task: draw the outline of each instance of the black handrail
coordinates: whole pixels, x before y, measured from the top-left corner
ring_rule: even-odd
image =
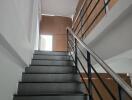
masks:
[[[117,74],[98,56],[97,55],[93,50],[89,49],[85,43],[80,40],[70,28],[67,28],[68,46],[69,50],[70,54],[71,55],[74,62],[77,70],[80,75],[80,77],[81,77],[84,84],[88,92],[89,96],[89,100],[93,100],[92,87],[94,88],[97,94],[100,99],[100,100],[104,100],[102,95],[100,94],[100,90],[98,90],[98,89],[94,83],[92,79],[92,74],[91,70],[96,74],[101,83],[104,87],[105,89],[108,93],[110,97],[114,100],[119,100],[118,98],[120,98],[120,100],[123,100],[122,97],[123,97],[122,94],[122,90],[125,93],[132,99],[132,88]],[[98,64],[101,65],[101,66],[114,80],[117,84],[119,88],[119,97],[116,97],[109,88],[100,76],[99,74],[93,66],[92,66],[90,57],[93,57]],[[80,68],[81,66],[88,79],[88,85],[86,85],[85,80],[84,80],[82,75],[81,74],[79,67],[78,69],[78,64],[80,64]],[[86,70],[83,64],[78,56],[79,55],[78,50],[82,56],[85,60],[87,64],[88,69],[88,73]],[[84,52],[78,47],[82,46],[87,52],[87,57],[86,57]],[[73,54],[71,53],[72,51],[73,53]],[[72,39],[74,40],[71,40]]]

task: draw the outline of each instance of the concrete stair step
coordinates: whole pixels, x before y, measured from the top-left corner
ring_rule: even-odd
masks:
[[[84,85],[81,83],[74,83],[76,82],[72,83],[37,83],[39,82],[35,83],[33,83],[27,82],[29,83],[25,82],[27,83],[20,82],[18,88],[18,95],[40,95],[52,93],[61,93],[65,92],[63,93],[78,92],[83,92],[84,88]]]
[[[13,100],[88,100],[88,95],[83,94],[79,93],[81,94],[76,93],[72,93],[70,94],[61,94],[55,95],[57,94],[53,95],[54,94],[39,96],[32,96],[34,95],[30,96],[32,95],[28,96],[23,96],[15,95]]]
[[[77,74],[32,74],[24,73],[22,77],[22,81],[25,82],[80,82],[80,76]]]
[[[74,69],[74,67],[72,66],[33,66],[29,67],[26,67],[25,72],[28,73],[73,73]]]
[[[47,55],[59,55],[63,56],[68,55],[67,52],[63,51],[58,51],[60,52],[54,51],[38,51],[38,50],[33,53],[35,54],[39,54],[44,55],[42,54]]]
[[[43,59],[56,60],[71,60],[70,56],[65,55],[67,56],[62,56],[54,55],[56,56],[50,55],[46,55],[42,54],[44,55],[35,55],[34,54],[33,59]]]
[[[69,66],[73,65],[73,62],[71,61],[64,61],[50,60],[32,60],[31,65],[68,65],[66,66],[71,65]]]

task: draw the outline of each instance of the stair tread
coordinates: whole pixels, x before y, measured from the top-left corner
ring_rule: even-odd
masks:
[[[28,67],[25,69],[25,73],[73,73],[74,71],[74,67],[72,66],[30,66],[32,67]]]
[[[12,100],[90,100],[88,99],[89,95],[85,94],[80,94],[82,93],[78,94],[52,94],[38,95],[14,95],[14,99]]]
[[[35,52],[34,55],[45,55],[58,56],[68,56],[68,53],[66,52],[44,52],[38,51],[40,52]]]
[[[57,95],[88,95],[82,92],[62,92],[58,93],[60,92],[56,93],[53,93],[49,92],[51,93],[48,92],[44,94],[37,94],[31,95],[33,94],[28,95],[30,94],[27,95],[23,94],[25,95],[21,94],[16,94],[13,96],[44,96],[47,95],[45,96],[50,95],[50,96]]]
[[[56,82],[26,82],[22,81],[18,83],[22,84],[26,84],[35,83],[43,83],[41,84],[46,83],[50,83],[48,84],[53,83],[51,84],[58,83],[66,83],[64,84],[69,83],[77,83],[82,84],[82,82],[78,81],[68,81]]]
[[[32,64],[29,66],[54,66],[54,65],[46,64],[45,65],[39,64]],[[68,64],[66,65],[61,64],[63,65],[55,65],[55,66],[59,66],[57,67],[61,66],[62,67],[63,66],[69,66],[69,67],[74,65],[69,64],[69,65]]]
[[[36,72],[34,73],[30,72],[32,73],[28,72],[23,72],[23,74],[68,74],[79,75],[79,73],[38,73]]]
[[[37,58],[39,59],[35,58],[31,59],[34,60],[44,60],[57,61],[74,61],[72,60],[60,59],[54,59],[56,58],[52,59],[43,59]]]
[[[51,63],[56,65],[57,62],[57,65],[72,65],[73,60],[72,62],[72,60],[67,61],[69,60],[50,60],[48,59],[44,60],[36,59],[32,59],[32,64],[42,64],[43,65],[44,64],[45,66],[45,63],[49,65],[51,64]]]
[[[27,72],[23,72],[23,74],[73,74],[74,75],[74,73],[71,72],[67,73],[47,73],[49,72],[44,73],[40,73],[36,72],[38,73],[34,72],[29,72],[31,73]],[[79,75],[77,74],[75,74],[75,75]]]
[[[23,84],[28,84],[32,83],[30,84],[34,83],[38,84],[36,83],[40,84],[39,83],[45,84],[44,83],[54,84],[58,83],[59,84],[63,83],[62,84],[72,83],[79,84],[84,84],[80,81],[69,81],[65,82],[67,81],[61,82],[24,82],[22,81],[18,83]]]
[[[42,60],[40,59],[44,60],[48,59],[49,60],[72,60],[70,56],[59,56],[55,55],[57,56],[45,55],[35,55],[34,54],[33,59],[38,59]]]
[[[63,72],[63,74],[61,73],[55,74],[57,73],[53,74],[55,73],[48,74],[44,73],[34,73],[36,74],[30,73],[27,73],[23,74],[22,78],[22,82],[79,82],[80,80],[79,75],[78,74],[68,73],[64,74]]]
[[[41,60],[54,61],[65,61],[69,62],[70,61],[74,61],[72,60],[66,60],[60,59],[62,60],[52,59],[31,59],[34,60]]]
[[[35,67],[43,67],[41,66],[46,67],[48,66],[53,67],[64,67],[62,66],[67,67],[75,67],[72,65],[32,65],[31,63],[30,67],[26,67],[26,68]]]
[[[19,82],[20,84],[25,83],[29,83],[27,84],[32,83],[50,83],[48,84],[52,83],[56,83],[54,84],[59,83],[57,84],[62,83],[66,83],[64,84],[69,83],[75,83],[82,84],[81,81],[21,81]]]

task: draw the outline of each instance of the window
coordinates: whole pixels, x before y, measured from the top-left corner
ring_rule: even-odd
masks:
[[[48,51],[52,51],[52,35],[40,35],[40,50]]]

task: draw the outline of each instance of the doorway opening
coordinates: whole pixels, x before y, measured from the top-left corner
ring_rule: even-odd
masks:
[[[52,51],[52,43],[53,39],[52,35],[40,35],[40,50],[47,51]]]

